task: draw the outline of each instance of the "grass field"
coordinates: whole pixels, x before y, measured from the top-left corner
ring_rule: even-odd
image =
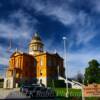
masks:
[[[68,89],[69,94],[68,95],[69,99],[68,97],[68,100],[82,100],[82,94],[81,89]],[[66,88],[56,88],[54,89],[56,92],[57,97],[66,97]],[[100,97],[88,97],[86,98],[84,99],[86,100],[100,100]],[[61,100],[62,100],[62,99],[61,98]],[[67,99],[66,98],[66,100],[67,100]]]
[[[81,97],[82,95],[81,90],[79,89],[68,89],[68,95],[70,96],[74,96]],[[54,90],[56,91],[56,95],[59,96],[64,96],[65,98],[66,94],[66,88],[55,88]]]

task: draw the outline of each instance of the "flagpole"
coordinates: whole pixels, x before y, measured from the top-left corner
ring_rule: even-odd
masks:
[[[66,61],[67,63],[66,51],[66,39],[67,39],[64,35],[63,39],[64,43],[64,59],[65,57],[64,61],[67,74],[66,72],[66,97],[68,97],[68,71],[67,67],[69,67],[65,64],[67,64]]]

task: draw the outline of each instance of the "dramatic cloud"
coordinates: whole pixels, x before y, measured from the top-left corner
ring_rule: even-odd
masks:
[[[68,63],[69,77],[71,75],[73,78],[73,72],[75,76],[75,73],[76,75],[79,70],[81,72],[84,73],[86,67],[88,67],[88,62],[92,60],[93,59],[97,59],[99,61],[100,60],[100,56],[99,51],[95,51],[93,52],[92,50],[92,52],[85,50],[85,51],[73,53],[69,53],[67,57],[68,57]]]
[[[39,14],[43,14],[49,16],[55,20],[57,20],[66,25],[69,25],[75,22],[76,18],[75,20],[76,16],[76,13],[72,12],[69,5],[67,4],[69,3],[64,1],[65,0],[62,1],[60,0],[59,3],[56,3],[56,1],[50,1],[48,0],[43,2],[42,0],[34,1],[35,0],[30,0],[30,2],[27,1],[29,0],[24,0],[27,2],[22,1],[25,3],[21,5],[23,5],[23,6],[27,7],[28,4],[30,6],[26,9],[34,9],[37,11],[35,13]],[[63,3],[65,2],[65,4]]]
[[[85,4],[85,2],[90,3],[90,5],[92,5],[96,3],[98,1],[95,1],[95,3],[85,0],[84,2],[82,0],[82,3],[78,1],[80,0],[76,0],[75,1],[75,2],[72,0],[67,1],[63,0],[62,1],[60,0],[59,3],[55,3],[56,1],[57,0],[51,1],[47,0],[43,2],[42,0],[36,0],[38,1],[30,0],[30,2],[27,1],[29,0],[25,0],[25,3],[21,5],[27,7],[28,4],[30,6],[26,9],[35,9],[37,15],[38,13],[39,15],[43,14],[50,17],[51,18],[60,22],[66,26],[67,28],[67,26],[71,26],[73,31],[72,31],[73,33],[71,34],[76,34],[77,41],[76,42],[78,45],[82,43],[85,44],[89,42],[96,36],[97,32],[95,30],[95,23],[93,21],[96,19],[93,19],[91,15],[85,11],[84,10],[84,9],[77,11],[77,9],[75,10],[73,3],[76,5],[76,3],[74,3],[77,1],[77,7],[79,3],[80,5],[81,4],[81,5]],[[94,5],[93,7],[95,7]]]
[[[94,11],[92,12],[100,13],[100,0],[94,0],[96,1],[91,1],[91,2],[93,6],[92,10]]]
[[[22,37],[26,39],[30,38],[30,35],[29,34],[36,31],[35,28],[32,27],[35,26],[35,25],[38,21],[36,19],[32,18],[28,15],[26,14],[21,10],[18,11],[13,13],[9,15],[8,20],[10,21],[8,21],[4,19],[0,21],[0,28],[1,26],[0,31],[0,37],[7,37],[8,39],[8,36],[11,38],[18,38]],[[6,34],[10,34],[8,35]]]
[[[0,19],[0,64],[3,65],[8,65],[8,61],[11,54],[11,52],[12,54],[17,47],[18,49],[21,48],[21,50],[26,51],[25,48],[29,47],[28,46],[28,42],[26,42],[30,40],[33,33],[36,32],[35,28],[35,24],[39,22],[34,18],[30,18],[32,17],[21,10],[16,11],[18,12],[11,12],[13,13],[9,14],[8,19]],[[23,45],[26,44],[25,46]],[[0,67],[2,67],[1,65]],[[8,51],[9,50],[11,51]]]
[[[99,61],[100,57],[99,53],[100,49],[99,47],[100,41],[99,42],[100,34],[100,27],[99,29],[100,23],[100,1],[98,0],[92,1],[94,0],[59,0],[59,3],[58,0],[23,0],[12,0],[8,2],[10,3],[0,1],[0,10],[2,13],[0,17],[0,52],[1,50],[0,57],[0,63],[2,67],[2,63],[3,64],[7,65],[9,57],[14,50],[17,48],[25,52],[26,52],[28,48],[28,44],[32,37],[34,32],[39,32],[45,45],[45,51],[54,52],[55,50],[63,57],[64,57],[63,46],[63,42],[62,37],[65,36],[67,37],[67,42],[66,40],[68,62],[69,76],[73,76],[74,75],[79,71],[84,72],[84,68],[88,65],[88,61],[95,58]],[[7,52],[7,51],[12,43],[10,53]],[[5,9],[5,7],[8,8],[9,6],[9,9]]]

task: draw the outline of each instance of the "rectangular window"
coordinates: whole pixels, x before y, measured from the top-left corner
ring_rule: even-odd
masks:
[[[19,64],[18,59],[19,61],[18,57],[15,61],[15,67],[18,68],[18,62]]]
[[[36,67],[36,61],[34,59],[34,67]]]
[[[48,66],[52,67],[50,66],[52,66],[52,62],[50,58],[48,61]]]
[[[43,61],[44,60],[40,59],[40,66],[43,66]]]

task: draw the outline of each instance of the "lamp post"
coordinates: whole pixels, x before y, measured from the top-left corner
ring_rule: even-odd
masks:
[[[65,64],[67,64],[66,61],[67,63],[66,51],[66,40],[67,38],[65,36],[62,38],[64,42],[64,60],[66,71],[67,72],[66,75],[66,97],[68,97],[68,78],[67,80],[68,76],[68,68],[66,67],[69,67]]]
[[[82,87],[82,100],[85,100],[84,95],[84,78],[83,76]]]

